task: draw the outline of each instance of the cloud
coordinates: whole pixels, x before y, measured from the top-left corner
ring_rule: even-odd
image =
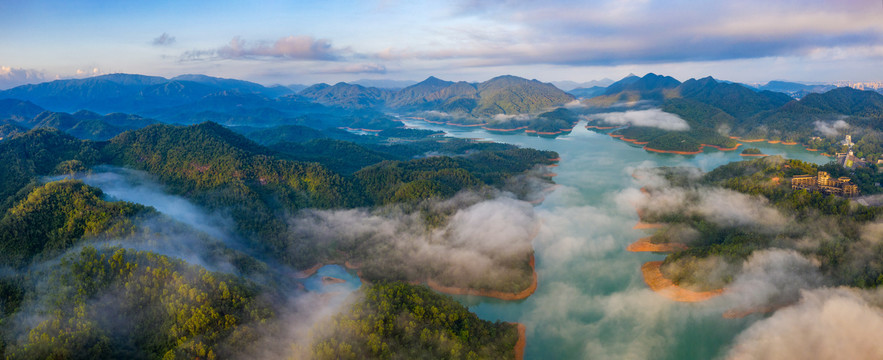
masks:
[[[364,64],[352,64],[338,67],[334,67],[326,70],[322,70],[321,73],[332,74],[357,74],[362,73],[385,74],[387,73],[387,69],[385,65],[374,63],[366,63]]]
[[[598,118],[610,124],[619,125],[626,125],[652,127],[673,131],[684,131],[690,128],[686,121],[674,114],[668,113],[658,109],[651,109],[647,110],[637,110],[621,112],[604,113],[591,115],[591,117]]]
[[[46,77],[45,73],[34,69],[14,68],[6,66],[0,66],[0,90],[10,88],[21,85],[39,83],[45,81]]]
[[[816,131],[820,132],[825,136],[838,136],[844,130],[849,128],[849,124],[841,119],[833,122],[815,121],[814,123]]]
[[[530,114],[514,114],[510,115],[504,114],[497,114],[493,116],[493,120],[497,122],[520,121],[526,121],[531,119]]]
[[[524,256],[530,252],[532,239],[539,226],[539,221],[530,203],[511,198],[510,194],[500,193],[489,199],[479,193],[463,192],[449,200],[430,202],[431,213],[452,213],[443,226],[430,226],[424,219],[426,213],[422,211],[410,211],[394,206],[371,211],[364,209],[336,210],[306,210],[291,220],[292,238],[341,249],[351,249],[358,262],[363,262],[362,271],[367,275],[389,277],[391,270],[398,273],[392,276],[407,275],[407,279],[423,279],[430,277],[441,283],[456,286],[470,286],[508,283],[523,278]]]
[[[238,37],[234,37],[228,44],[219,48],[210,50],[195,50],[186,52],[179,58],[183,61],[225,59],[239,60],[244,59],[306,60],[336,61],[340,59],[346,51],[334,48],[328,39],[315,39],[309,36],[286,36],[278,39],[274,42],[249,42]]]
[[[883,312],[878,308],[867,303],[855,290],[844,288],[829,288],[802,292],[802,297],[797,305],[780,310],[770,317],[756,323],[740,334],[726,358],[735,360],[755,359],[883,359],[883,342],[879,342],[879,334],[883,333]]]
[[[883,39],[883,24],[879,20],[879,3],[853,2],[847,5],[832,1],[771,3],[759,0],[749,0],[735,4],[724,2],[648,1],[598,1],[575,4],[571,2],[538,2],[508,1],[497,3],[466,1],[454,6],[452,17],[459,20],[474,18],[483,25],[478,37],[474,28],[468,25],[452,26],[438,31],[446,40],[429,48],[415,44],[378,51],[378,58],[393,59],[415,58],[429,60],[462,60],[460,65],[486,66],[553,64],[580,66],[638,64],[759,58],[777,56],[806,56],[821,49],[838,48],[851,52],[877,44]],[[758,8],[765,9],[761,15],[756,12]]]
[[[152,44],[156,46],[165,46],[170,45],[176,42],[176,38],[164,32],[158,37],[154,39],[153,38]]]

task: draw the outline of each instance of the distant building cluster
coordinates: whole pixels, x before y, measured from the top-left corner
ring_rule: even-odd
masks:
[[[883,90],[883,82],[858,82],[842,81],[838,81],[833,84],[839,87],[849,87],[860,90]]]
[[[836,179],[831,178],[827,172],[819,171],[816,176],[806,175],[797,175],[793,177],[791,181],[792,189],[805,189],[811,191],[818,191],[827,194],[831,194],[846,197],[850,197],[857,196],[859,193],[857,185],[853,184],[850,178],[846,177],[840,177]]]

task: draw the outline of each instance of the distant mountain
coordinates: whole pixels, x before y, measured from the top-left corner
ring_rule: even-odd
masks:
[[[606,87],[596,86],[586,88],[575,88],[566,92],[578,98],[589,98],[601,95],[606,91]]]
[[[681,82],[669,76],[657,75],[653,73],[647,73],[644,77],[638,78],[634,76],[627,77],[607,87],[604,94],[611,95],[629,91],[643,93],[648,93],[665,89],[677,87]]]
[[[297,95],[311,99],[320,104],[334,106],[339,106],[349,108],[366,108],[375,107],[383,104],[391,95],[391,91],[340,82],[332,86],[323,83],[311,86],[297,93]]]
[[[0,119],[9,119],[17,121],[26,121],[46,110],[29,101],[25,101],[14,99],[0,99]]]
[[[208,85],[228,91],[234,91],[242,93],[248,93],[259,94],[269,98],[275,98],[281,96],[296,93],[293,89],[277,85],[268,87],[255,83],[242,80],[232,79],[220,78],[197,74],[186,74],[172,78],[171,81],[188,81]]]
[[[599,80],[594,80],[586,82],[581,83],[572,81],[556,81],[550,82],[554,85],[563,91],[570,92],[575,89],[580,88],[585,88],[600,87],[605,88],[615,82],[614,80],[607,78]]]
[[[223,92],[232,92],[259,95],[263,97],[272,98],[293,93],[290,89],[279,87],[268,88],[258,84],[239,80],[215,78],[203,75],[184,75],[171,79],[159,77],[129,74],[111,74],[83,79],[61,80],[38,84],[20,86],[0,92],[0,99],[11,99],[28,100],[41,107],[55,111],[72,112],[83,109],[104,113],[111,112],[125,112],[130,113],[185,104],[214,93]]]
[[[795,82],[777,81],[771,81],[764,85],[756,87],[759,90],[764,90],[785,93],[795,98],[799,99],[811,93],[823,93],[834,89],[837,87],[833,85],[809,85]]]
[[[52,128],[60,130],[81,139],[96,140],[107,140],[125,131],[139,129],[157,122],[151,119],[146,119],[136,115],[117,113],[102,115],[84,110],[72,114],[46,111],[23,123],[32,128]]]
[[[360,79],[349,83],[366,87],[373,87],[381,89],[393,90],[397,90],[413,85],[417,83],[417,81],[405,80],[396,80],[374,79]]]

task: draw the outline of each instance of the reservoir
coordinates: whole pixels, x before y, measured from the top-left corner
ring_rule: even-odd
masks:
[[[726,163],[745,160],[739,153],[746,147],[760,148],[761,153],[823,164],[831,159],[797,145],[769,144],[765,142],[746,143],[736,151],[724,152],[709,148],[699,155],[662,154],[645,151],[641,147],[612,138],[605,133],[587,130],[582,122],[570,133],[553,138],[527,135],[522,133],[500,134],[480,129],[437,125],[415,120],[404,122],[410,127],[445,131],[451,137],[484,139],[559,153],[561,158],[554,180],[558,185],[535,210],[542,222],[541,230],[533,243],[539,282],[537,291],[526,300],[506,301],[474,296],[454,296],[483,319],[524,323],[527,328],[526,359],[712,359],[724,356],[737,335],[753,323],[769,315],[753,314],[740,319],[724,319],[721,314],[730,308],[726,295],[699,303],[680,303],[669,300],[651,291],[644,282],[640,271],[642,263],[665,259],[662,254],[626,252],[626,246],[653,231],[633,229],[638,220],[634,207],[624,200],[641,187],[631,175],[635,168],[665,166],[692,166],[708,171]]]

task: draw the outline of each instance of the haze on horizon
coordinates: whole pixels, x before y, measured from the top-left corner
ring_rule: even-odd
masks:
[[[421,80],[431,75],[448,80],[482,81],[504,73],[547,81],[571,80],[579,82],[653,72],[684,79],[707,76],[752,84],[780,80],[815,82],[883,80],[883,3],[867,0],[747,1],[627,0],[580,1],[558,0],[540,2],[513,0],[503,2],[464,0],[447,2],[387,0],[371,1],[337,0],[324,2],[298,1],[239,2],[233,1],[168,1],[37,0],[0,2],[0,90],[27,83],[114,73],[135,73],[169,77],[190,73],[249,80],[264,84],[304,84],[371,79]]]

